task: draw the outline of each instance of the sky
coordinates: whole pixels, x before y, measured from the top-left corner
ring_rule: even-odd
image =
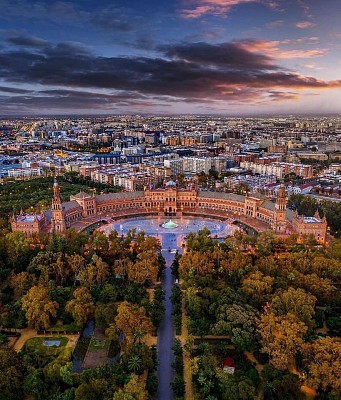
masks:
[[[0,116],[15,115],[53,115],[156,114],[160,115],[181,114],[215,114],[227,116],[305,114],[341,114],[341,0],[105,0],[76,0],[72,1],[30,0],[0,0]]]

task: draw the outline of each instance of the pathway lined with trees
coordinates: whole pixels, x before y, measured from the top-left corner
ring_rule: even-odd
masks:
[[[171,266],[175,255],[167,251],[163,251],[163,255],[166,261],[166,268],[164,272],[164,276],[162,282],[163,288],[165,292],[165,314],[158,331],[158,340],[157,344],[158,356],[158,369],[157,374],[159,382],[159,386],[157,396],[158,400],[169,400],[173,399],[173,393],[171,388],[171,384],[173,377],[172,363],[174,358],[172,347],[175,336],[175,332],[172,320],[172,304],[170,298],[172,291],[173,283],[174,279],[172,275]]]

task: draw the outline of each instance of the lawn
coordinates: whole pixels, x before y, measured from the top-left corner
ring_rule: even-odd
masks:
[[[72,352],[71,348],[65,346],[68,342],[68,338],[61,336],[46,336],[42,337],[35,337],[27,340],[22,350],[23,354],[33,358],[41,368],[58,359],[62,364],[67,362],[71,360],[71,356]],[[54,346],[47,346],[42,343],[47,340],[56,341],[60,341],[60,345],[58,347]]]
[[[68,342],[68,338],[61,336],[55,336],[51,337],[35,337],[27,340],[25,344],[25,348],[28,350],[38,350],[47,354],[48,355],[58,355],[65,347]],[[42,343],[47,340],[60,341],[60,345],[58,347],[54,346],[47,346]]]
[[[89,345],[88,351],[109,350],[110,344],[110,340],[100,338],[92,337],[91,341]]]

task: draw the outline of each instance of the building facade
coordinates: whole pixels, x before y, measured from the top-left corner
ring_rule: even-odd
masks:
[[[59,183],[55,181],[53,189],[51,231],[62,233],[79,221],[88,218],[93,220],[97,217],[105,216],[120,217],[127,215],[149,214],[163,216],[178,216],[194,213],[206,216],[214,215],[216,217],[226,218],[231,217],[235,219],[243,217],[244,220],[259,221],[267,226],[277,234],[284,235],[295,232],[300,236],[313,234],[319,243],[324,243],[326,238],[327,224],[325,218],[321,219],[317,216],[310,218],[299,216],[286,208],[288,199],[283,184],[281,187],[274,202],[261,195],[241,195],[230,193],[203,191],[199,191],[195,188],[191,187],[184,189],[179,189],[174,182],[170,181],[161,189],[146,188],[142,191],[101,194],[96,196],[82,192],[70,197],[70,202],[61,202]],[[21,221],[20,216],[12,219],[12,230],[28,231],[32,233],[35,229],[39,229],[36,221],[28,227],[28,222]]]

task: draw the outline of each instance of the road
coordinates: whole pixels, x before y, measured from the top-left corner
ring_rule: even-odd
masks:
[[[174,398],[170,384],[173,379],[173,368],[172,370],[173,354],[172,347],[175,336],[175,332],[172,320],[172,305],[170,299],[173,282],[173,277],[171,271],[171,265],[175,255],[167,251],[163,251],[163,255],[166,261],[166,267],[162,283],[165,294],[165,315],[158,331],[158,340],[157,344],[158,354],[158,367],[157,374],[159,382],[157,397],[160,400],[171,400]]]

